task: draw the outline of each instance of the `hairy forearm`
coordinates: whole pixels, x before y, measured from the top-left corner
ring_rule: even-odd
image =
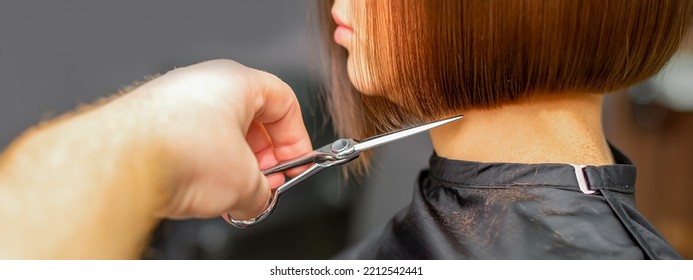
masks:
[[[155,214],[167,199],[169,186],[174,177],[163,141],[157,141],[157,122],[145,122],[141,121],[148,112],[146,100],[125,100],[121,98],[103,106],[61,118],[28,131],[11,145],[0,157],[0,223],[4,229],[0,233],[0,258],[132,258],[138,256],[149,233],[157,221]],[[157,118],[146,116],[149,120]]]

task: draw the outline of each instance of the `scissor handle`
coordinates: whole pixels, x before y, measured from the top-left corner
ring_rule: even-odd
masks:
[[[305,171],[297,176],[292,178],[283,184],[278,188],[272,190],[268,208],[266,209],[260,214],[254,218],[246,220],[236,220],[232,218],[230,214],[226,213],[231,224],[239,228],[246,228],[261,222],[271,215],[275,208],[280,195],[287,191],[292,187],[300,183],[314,175],[328,168],[331,165],[316,163],[311,166]]]
[[[260,214],[254,218],[246,220],[236,220],[227,212],[227,217],[232,225],[236,227],[241,229],[249,227],[254,225],[264,220],[271,215],[275,208],[279,195],[277,189],[273,189],[271,193],[269,204],[268,208],[266,209]]]
[[[267,176],[276,173],[281,172],[312,163],[314,163],[319,153],[314,151],[310,153],[295,159],[290,160],[281,162],[276,165],[262,171],[263,175]]]

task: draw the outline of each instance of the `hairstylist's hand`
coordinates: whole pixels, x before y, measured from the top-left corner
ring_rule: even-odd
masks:
[[[275,188],[285,181],[283,174],[276,174],[265,178],[260,170],[271,166],[280,161],[295,158],[312,150],[309,137],[303,123],[298,102],[291,88],[275,76],[265,72],[249,68],[230,60],[214,60],[174,70],[143,85],[123,98],[139,98],[143,95],[153,100],[161,114],[167,118],[165,126],[161,128],[165,144],[169,146],[174,154],[176,168],[180,168],[180,180],[171,192],[172,196],[162,215],[175,218],[194,217],[209,217],[229,212],[236,219],[245,219],[254,217],[266,208],[270,195],[270,187]],[[295,169],[287,172],[289,176],[296,175],[301,170]]]
[[[211,217],[229,212],[236,219],[251,218],[262,212],[268,203],[271,187],[283,183],[283,175],[279,174],[265,178],[260,170],[281,161],[302,155],[312,150],[296,99],[291,89],[275,76],[226,60],[217,60],[177,69],[150,81],[119,97],[69,113],[28,130],[15,140],[0,156],[0,224],[12,225],[13,230],[4,232],[0,241],[0,259],[5,258],[132,258],[140,254],[143,241],[160,218]],[[291,176],[302,170],[286,171]]]

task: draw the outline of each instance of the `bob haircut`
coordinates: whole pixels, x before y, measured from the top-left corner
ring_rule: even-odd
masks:
[[[384,94],[379,96],[363,95],[350,83],[347,70],[347,51],[334,42],[331,35],[337,26],[330,17],[331,0],[319,2],[327,54],[327,106],[338,134],[350,137],[366,137],[400,127],[459,114],[468,109],[491,109],[538,94],[586,93],[595,94],[616,91],[645,80],[660,71],[676,50],[685,32],[691,13],[691,0],[521,0],[503,1],[481,0],[409,0],[365,1],[365,18],[361,21],[368,40],[361,46],[366,63],[358,69],[365,69]]]

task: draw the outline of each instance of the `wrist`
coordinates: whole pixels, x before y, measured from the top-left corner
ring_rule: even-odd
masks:
[[[161,217],[174,189],[180,184],[182,171],[180,157],[176,155],[175,138],[165,132],[170,130],[170,117],[162,113],[162,107],[166,104],[160,104],[158,100],[142,94],[136,90],[99,109],[92,121],[98,124],[113,123],[113,127],[103,126],[103,139],[112,134],[113,155],[119,167],[117,172],[122,179],[115,179],[120,182],[127,181],[128,192],[132,193],[146,209],[146,213],[151,216]]]

